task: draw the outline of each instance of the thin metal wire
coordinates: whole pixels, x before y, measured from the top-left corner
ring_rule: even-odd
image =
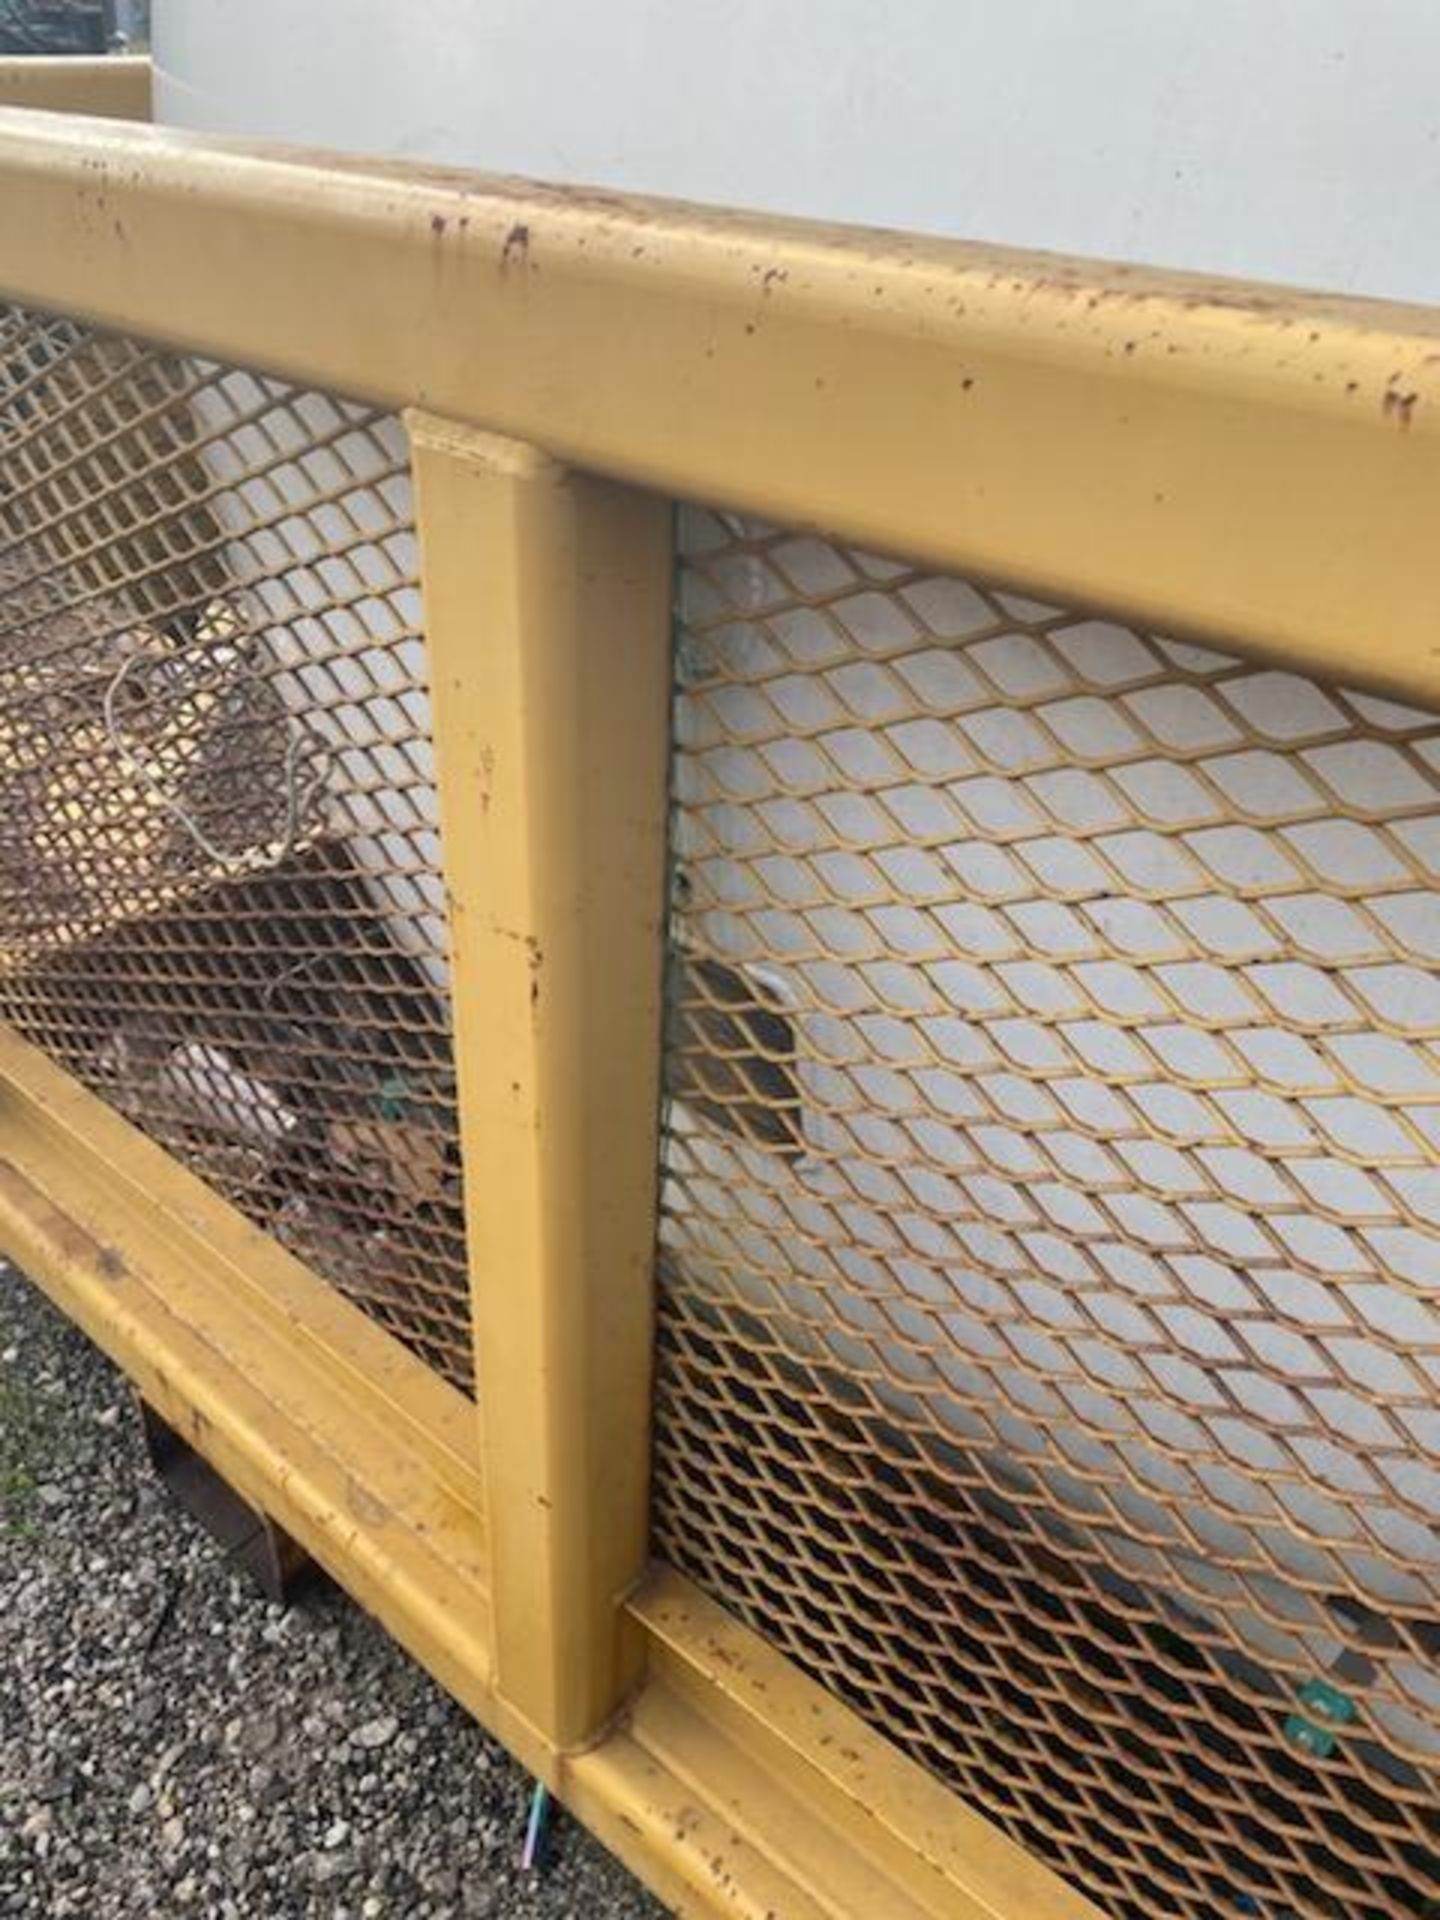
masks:
[[[329,748],[322,740],[307,744],[298,728],[290,727],[284,763],[284,824],[279,840],[263,848],[250,847],[235,856],[214,843],[189,811],[166,789],[165,785],[126,744],[115,705],[140,657],[132,654],[123,661],[104,691],[102,709],[107,738],[121,764],[138,778],[160,806],[176,820],[206,859],[223,872],[234,874],[271,862],[278,864],[288,860],[296,850],[312,806],[325,791],[331,762]],[[302,793],[297,774],[308,746],[316,767]]]

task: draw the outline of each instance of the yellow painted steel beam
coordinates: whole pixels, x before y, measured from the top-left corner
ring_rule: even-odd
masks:
[[[0,106],[145,122],[151,119],[152,72],[149,57],[133,56],[96,57],[37,57],[0,58]]]
[[[1432,515],[1440,487],[1440,319],[1428,310],[1314,296],[887,233],[840,229],[367,161],[336,160],[142,129],[0,113],[0,281],[8,294],[397,405],[414,404],[533,443],[577,465],[674,493],[742,508],[1182,632],[1227,637],[1267,656],[1440,700],[1440,582]]]
[[[453,971],[460,1119],[489,1520],[497,1692],[557,1752],[596,1740],[639,1677],[638,1647],[622,1603],[645,1567],[663,939],[672,516],[662,500],[576,473],[531,448],[411,414]]]
[[[650,1639],[649,1679],[623,1731],[595,1752],[567,1763],[563,1783],[567,1798],[620,1852],[644,1858],[649,1881],[681,1912],[783,1916],[788,1920],[1029,1920],[1102,1920],[1096,1908],[873,1733],[857,1716],[675,1573],[662,1569],[636,1598],[633,1611]]]

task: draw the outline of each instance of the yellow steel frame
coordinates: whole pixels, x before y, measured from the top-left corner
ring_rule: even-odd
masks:
[[[503,1695],[560,1749],[588,1745],[631,1692],[641,1669],[634,1633],[623,1634],[621,1603],[645,1570],[651,1259],[657,1142],[670,598],[670,516],[663,500],[577,474],[532,449],[420,416],[411,416],[452,946],[463,1161],[484,1174],[470,1180],[467,1224],[491,1533],[496,1674]]]
[[[1426,309],[1335,299],[929,239],[831,228],[379,162],[308,157],[281,149],[0,111],[0,273],[15,294],[136,332],[509,435],[592,472],[802,525],[984,577],[1016,579],[1067,604],[1095,604],[1171,631],[1240,635],[1257,652],[1440,700],[1432,504],[1440,479],[1440,317]]]
[[[482,1414],[38,1053],[0,1034],[0,1241],[244,1493],[271,1512],[681,1912],[754,1920],[1084,1920],[1091,1907],[645,1551],[668,678],[669,498],[685,494],[785,519],[1423,698],[1440,700],[1432,504],[1440,484],[1440,323],[1431,313],[442,173],[315,157],[46,114],[0,111],[0,294],[406,409],[414,449],[455,972],[459,1070]],[[73,73],[80,90],[0,67],[0,98],[89,105],[138,100],[137,80]]]

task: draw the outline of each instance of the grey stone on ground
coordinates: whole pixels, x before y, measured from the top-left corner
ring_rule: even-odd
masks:
[[[557,1814],[544,1872],[524,1873],[518,1863],[530,1788],[525,1774],[364,1613],[324,1584],[286,1612],[268,1605],[240,1578],[149,1472],[125,1382],[21,1277],[0,1266],[0,1920],[123,1920],[192,1914],[203,1920],[660,1920],[663,1910],[587,1833]]]

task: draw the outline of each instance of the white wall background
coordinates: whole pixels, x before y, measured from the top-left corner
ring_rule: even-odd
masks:
[[[472,164],[488,169],[1404,298],[1440,301],[1440,250],[1432,212],[1440,200],[1440,11],[1431,0],[303,0],[154,0],[159,118],[180,125]]]

